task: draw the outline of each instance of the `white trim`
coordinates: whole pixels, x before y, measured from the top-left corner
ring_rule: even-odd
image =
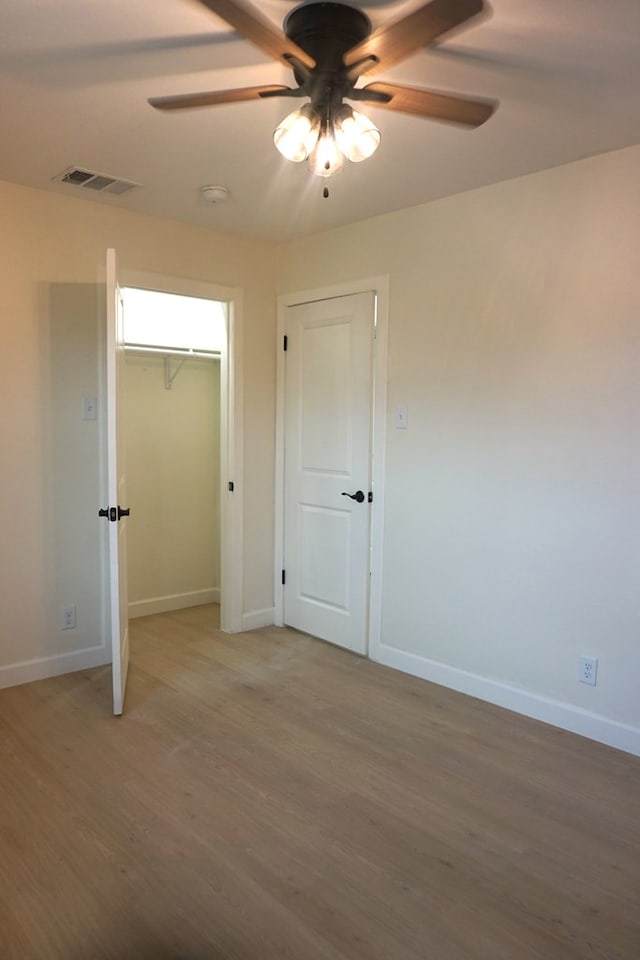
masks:
[[[380,643],[373,659],[382,664],[499,706],[624,751],[640,756],[640,728],[620,723],[569,704],[549,698],[411,653]]]
[[[244,560],[243,551],[243,401],[242,358],[243,294],[241,289],[193,279],[122,269],[121,274],[121,285],[222,301],[227,304],[227,347],[221,356],[221,418],[220,422],[221,482],[221,629],[226,632],[242,631],[243,581]],[[230,493],[227,486],[232,480],[235,492]]]
[[[274,623],[279,626],[284,626],[284,593],[281,581],[284,564],[284,507],[285,429],[285,361],[283,343],[285,332],[287,307],[292,304],[282,295],[278,300],[277,312],[276,389],[275,454],[275,493],[274,516]]]
[[[372,467],[372,489],[374,493],[371,516],[369,621],[367,649],[370,655],[378,649],[380,640],[382,597],[382,567],[386,424],[387,367],[389,301],[389,275],[380,275],[330,286],[283,294],[278,297],[277,327],[276,406],[274,581],[274,623],[280,626],[284,624],[283,590],[281,580],[284,552],[284,496],[285,362],[283,345],[288,307],[300,304],[373,291],[377,298],[377,322],[374,346],[374,391],[372,437],[373,444]]]
[[[132,270],[123,268],[120,272],[120,286],[144,289],[156,292],[162,292],[226,302],[232,299],[237,290],[226,285],[184,277],[173,276],[145,271]]]
[[[128,615],[130,619],[201,605],[213,603],[220,603],[221,592],[219,588],[211,588],[171,595],[167,595],[128,603]]]
[[[387,275],[376,279],[377,317],[374,362],[374,388],[372,450],[372,488],[373,496],[370,539],[370,588],[368,642],[368,655],[375,659],[381,640],[383,581],[383,548],[386,460],[387,379],[388,334],[389,318],[389,280]]]
[[[242,320],[243,300],[241,291],[237,289],[232,299],[228,301],[227,320],[227,361],[221,363],[221,594],[220,627],[225,632],[232,633],[242,631],[244,560],[243,546],[244,542],[243,429],[244,419],[243,396],[243,333]],[[229,490],[229,483],[233,482],[233,492]]]
[[[248,631],[264,627],[273,626],[275,622],[274,617],[274,607],[261,609],[247,612],[243,616],[243,631]]]
[[[0,688],[9,687],[104,665],[110,662],[110,651],[107,645],[103,644],[98,646],[58,655],[20,662],[0,667]]]

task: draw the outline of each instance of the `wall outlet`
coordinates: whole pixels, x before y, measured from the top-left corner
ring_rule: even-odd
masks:
[[[598,660],[594,657],[582,656],[579,660],[579,681],[586,684],[595,686],[597,679],[597,672]]]
[[[76,626],[76,608],[75,604],[70,606],[62,607],[61,612],[61,629],[64,630],[74,629]]]

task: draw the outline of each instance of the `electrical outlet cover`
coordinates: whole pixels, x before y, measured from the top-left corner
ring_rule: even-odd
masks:
[[[596,657],[582,656],[579,661],[579,681],[588,685],[596,686],[597,672],[598,661]]]
[[[61,629],[64,630],[74,629],[76,626],[76,607],[74,605],[61,608]]]

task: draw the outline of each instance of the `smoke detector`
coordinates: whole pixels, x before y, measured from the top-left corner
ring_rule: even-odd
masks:
[[[215,204],[223,203],[228,197],[229,190],[224,186],[208,185],[200,187],[200,192],[202,196],[208,203]]]

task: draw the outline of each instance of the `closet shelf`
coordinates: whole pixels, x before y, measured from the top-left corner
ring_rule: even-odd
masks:
[[[175,379],[186,361],[193,358],[202,359],[219,360],[221,355],[219,351],[197,350],[124,343],[125,352],[138,353],[143,355],[160,356],[164,357],[165,377],[165,389],[170,390]],[[180,358],[178,364],[173,370],[171,365],[174,358]]]

